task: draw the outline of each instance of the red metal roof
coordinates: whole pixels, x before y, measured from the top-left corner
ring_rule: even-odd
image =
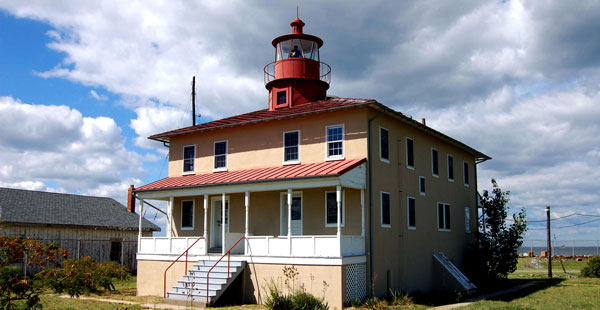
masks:
[[[171,136],[225,127],[240,125],[250,123],[303,115],[347,108],[376,103],[376,101],[371,99],[341,98],[334,97],[298,106],[270,111],[266,109],[256,111],[226,118],[192,126],[178,129],[157,134],[150,136],[149,139],[165,141]]]
[[[262,181],[271,181],[287,179],[314,177],[336,176],[340,176],[365,162],[366,158],[360,159],[331,161],[316,163],[279,166],[273,167],[211,173],[207,174],[178,176],[179,177],[168,177],[140,187],[135,191],[145,191],[191,187],[196,187],[212,185]]]

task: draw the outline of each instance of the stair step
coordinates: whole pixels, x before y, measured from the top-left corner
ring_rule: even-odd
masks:
[[[179,281],[182,282],[191,282],[203,284],[206,284],[207,281],[205,275],[204,277],[198,276],[186,275],[188,276],[184,276],[183,281]],[[212,273],[211,272],[210,284],[223,284],[227,283],[227,278],[216,278],[212,277]]]
[[[227,279],[228,277],[228,273],[226,272],[215,272],[213,269],[210,274],[210,279],[218,278]],[[190,270],[189,275],[206,278],[207,276],[207,271]],[[235,271],[231,271],[231,275],[235,275]]]
[[[175,286],[177,287],[173,287],[173,289],[172,293],[187,295],[197,296],[201,296],[206,297],[206,289],[191,289]],[[212,289],[208,291],[210,297],[216,296],[219,291],[220,290],[212,290]]]
[[[180,293],[167,292],[167,298],[169,299],[184,300],[188,300],[192,299],[193,300],[202,302],[206,302],[206,296],[193,296],[195,295],[190,296],[186,294]],[[210,295],[208,299],[209,303],[213,302],[214,298],[214,297]]]
[[[202,283],[196,282],[178,281],[178,285],[175,287],[189,288],[202,289],[206,289],[206,282]],[[212,280],[209,284],[209,290],[219,290],[222,288],[222,284],[226,284],[224,283],[214,283]]]
[[[215,272],[228,272],[228,270],[227,266],[222,267],[218,266],[213,268],[212,266],[201,266],[195,265],[192,270],[203,271],[207,272],[212,269],[211,274]],[[237,271],[238,268],[240,268],[240,266],[235,267],[231,266],[230,265],[229,272],[231,272],[232,273]]]
[[[210,267],[214,266],[217,261],[207,260],[200,260],[197,265],[200,266],[206,266]],[[232,267],[237,267],[242,266],[243,262],[239,261],[230,261],[229,264]],[[219,267],[227,267],[228,262],[226,261],[221,261],[216,265]]]

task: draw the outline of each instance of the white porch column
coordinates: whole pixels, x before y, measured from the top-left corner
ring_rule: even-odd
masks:
[[[364,198],[364,189],[361,189],[361,229],[361,236],[364,237],[365,235],[365,211],[364,207],[365,203]]]
[[[171,196],[167,204],[167,237],[170,239],[171,239],[173,233],[172,224],[172,217],[174,205],[174,197]],[[170,240],[169,241],[170,244]]]
[[[336,194],[337,214],[337,238],[340,239],[341,239],[341,197],[342,195],[341,186],[338,185],[336,188]]]
[[[139,224],[138,243],[138,253],[140,253],[141,247],[142,228],[142,222],[143,212],[144,200],[142,199],[140,199],[140,207],[139,220]]]
[[[288,230],[287,234],[288,236],[289,252],[290,256],[292,254],[292,250],[291,231],[291,216],[292,196],[292,190],[288,188],[287,195],[287,204],[288,210],[287,214],[288,218],[287,220],[288,224]]]
[[[222,254],[224,255],[226,251],[226,244],[225,240],[226,236],[226,198],[225,193],[222,193]]]
[[[245,247],[244,254],[247,254],[248,250],[248,238],[247,240],[249,233],[249,212],[250,200],[249,202],[250,195],[248,191],[246,191],[245,194],[245,232],[244,236],[246,237],[245,242]]]
[[[203,238],[204,236],[206,246],[207,246],[208,245],[207,236],[207,221],[208,203],[208,196],[206,193],[204,196],[204,217],[203,234]]]

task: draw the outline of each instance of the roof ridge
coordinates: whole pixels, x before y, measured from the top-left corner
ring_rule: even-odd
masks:
[[[77,196],[91,198],[95,198],[110,199],[119,202],[114,199],[115,198],[103,196],[95,196],[80,194],[67,193],[53,192],[38,190],[32,190],[17,188],[4,187],[0,187],[0,190],[4,190],[4,189],[8,190],[12,190],[28,192],[34,192],[48,194],[64,195],[73,196]]]

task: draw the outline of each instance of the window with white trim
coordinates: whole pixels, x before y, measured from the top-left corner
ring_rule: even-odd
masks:
[[[438,223],[438,230],[443,231],[450,231],[451,228],[450,223],[450,205],[448,204],[442,203],[438,203],[437,207]]]
[[[416,229],[416,202],[415,198],[411,197],[408,197],[407,202],[407,210],[408,228],[411,229]]]
[[[452,182],[454,181],[454,173],[453,156],[451,155],[447,155],[447,166],[448,176],[448,180]]]
[[[284,132],[283,142],[284,146],[284,163],[299,163],[299,151],[300,135],[300,131],[296,130],[297,131],[292,131]]]
[[[465,207],[465,231],[466,233],[470,233],[471,232],[470,215],[470,209],[469,207]]]
[[[336,199],[337,191],[328,191],[324,194],[326,195],[325,200],[326,198],[325,211],[325,227],[337,227],[337,197]],[[345,206],[344,191],[342,191],[341,202],[341,226],[344,227],[345,217]]]
[[[469,176],[468,163],[465,161],[463,161],[463,181],[465,186],[469,186]]]
[[[193,173],[194,171],[195,155],[195,145],[187,145],[189,146],[184,146],[183,151],[183,173]]]
[[[227,142],[226,140],[224,141],[216,141],[214,144],[214,170],[218,171],[222,171],[227,170]]]
[[[385,192],[381,191],[383,192],[380,192],[380,200],[381,222],[381,226],[387,228],[391,227],[391,208],[390,193]]]
[[[380,160],[384,162],[389,163],[389,132],[386,128],[380,127],[379,126],[380,132],[380,136],[379,134],[380,141],[379,145],[380,153]]]
[[[184,200],[181,204],[181,229],[184,230],[193,230],[194,228],[194,201],[192,200]]]
[[[424,196],[426,192],[425,191],[425,177],[423,176],[419,176],[419,193]]]
[[[414,169],[414,141],[410,138],[407,137],[406,140],[406,159],[407,163],[406,164],[408,169]]]
[[[438,177],[439,175],[439,169],[438,152],[437,150],[432,148],[431,152],[432,166],[432,174],[434,177]]]
[[[327,159],[343,159],[344,157],[343,147],[344,133],[344,125],[333,125],[326,127],[326,131]]]

